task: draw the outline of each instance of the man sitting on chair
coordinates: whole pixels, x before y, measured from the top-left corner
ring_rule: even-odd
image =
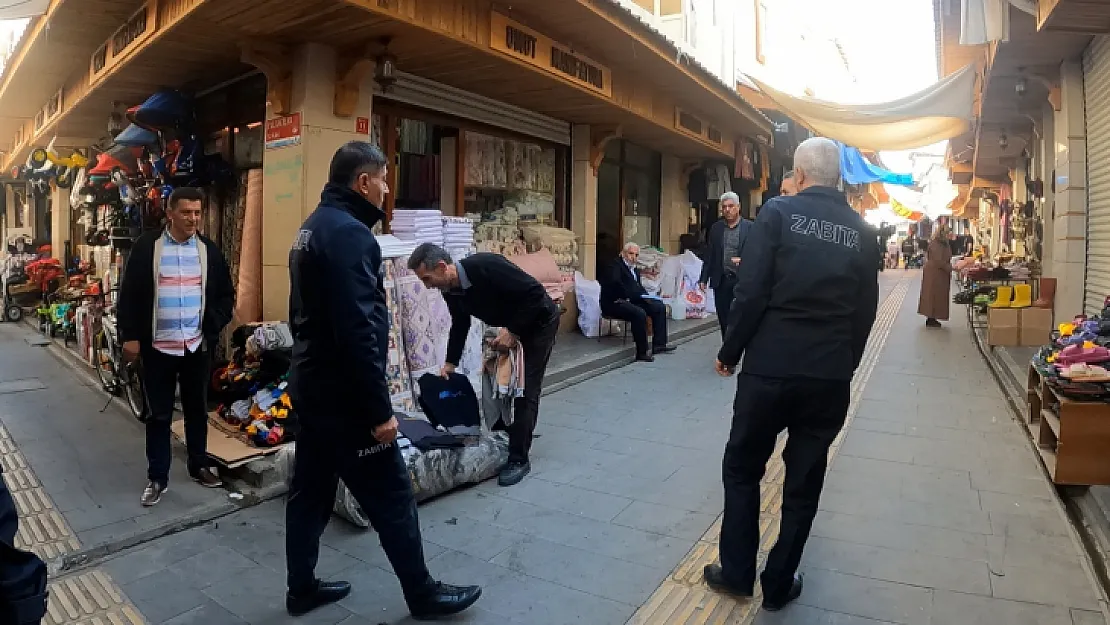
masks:
[[[622,254],[600,273],[599,280],[601,287],[600,302],[602,314],[606,317],[630,322],[636,346],[636,360],[650,362],[654,360],[653,355],[671,352],[676,348],[667,346],[666,308],[662,301],[650,297],[640,282],[640,274],[636,267],[639,254],[639,245],[630,242],[625,245]],[[647,334],[647,318],[652,319],[653,333],[653,346],[649,352]]]

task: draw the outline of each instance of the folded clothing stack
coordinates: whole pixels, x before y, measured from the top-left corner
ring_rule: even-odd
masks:
[[[391,233],[399,239],[406,241],[428,242],[443,246],[443,233],[442,214],[439,210],[431,209],[414,210],[406,209],[395,209],[390,224]]]
[[[442,225],[444,246],[454,258],[461,258],[470,254],[474,246],[474,222],[467,217],[442,217]]]

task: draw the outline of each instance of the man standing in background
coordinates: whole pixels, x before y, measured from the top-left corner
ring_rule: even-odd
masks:
[[[699,281],[699,285],[703,291],[710,286],[714,289],[715,304],[722,335],[724,338],[730,308],[736,283],[736,272],[741,261],[740,254],[752,223],[741,218],[739,196],[733,192],[727,192],[720,197],[720,207],[723,218],[714,223],[710,228],[708,238],[708,252],[704,260]]]
[[[800,191],[797,196],[774,198],[763,206],[743,253],[726,339],[717,356],[716,371],[730,377],[743,356],[743,370],[737,382],[733,419],[723,461],[725,504],[720,540],[720,563],[705,566],[705,581],[716,590],[750,598],[754,592],[759,543],[760,483],[781,431],[789,432],[783,457],[786,467],[779,535],[762,572],[763,609],[777,611],[802,594],[802,579],[796,572],[817,510],[825,476],[829,447],[844,424],[849,406],[851,380],[860,362],[876,315],[878,238],[836,188],[840,178],[839,147],[825,137],[805,140],[795,153],[796,177]]]
[[[213,345],[233,316],[235,295],[227,263],[217,244],[200,234],[204,194],[199,188],[181,187],[174,190],[168,201],[166,229],[145,234],[135,241],[122,278],[117,306],[117,317],[124,358],[130,362],[141,358],[143,387],[146,403],[146,450],[148,462],[148,483],[141,497],[142,506],[155,506],[167,488],[171,463],[171,424],[178,387],[184,416],[189,476],[204,487],[215,488],[223,484],[211,466],[207,453],[208,416],[207,390],[211,381],[209,345]]]
[[[780,188],[780,195],[788,197],[796,195],[798,191],[793,171],[788,171],[783,175],[783,179]]]

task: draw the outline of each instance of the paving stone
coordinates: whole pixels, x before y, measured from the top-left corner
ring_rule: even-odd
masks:
[[[544,508],[566,512],[605,522],[610,521],[624,510],[632,503],[632,499],[613,494],[601,493],[569,484],[559,484],[541,479],[529,479],[511,488],[502,488],[491,481],[479,487],[488,490],[496,489],[500,496],[536,505]]]
[[[973,560],[988,561],[990,554],[987,541],[992,537],[977,533],[971,533],[912,524],[898,521],[822,511],[815,518],[812,535],[898,550],[914,554],[918,553]]]
[[[976,510],[951,508],[925,503],[890,498],[884,499],[876,499],[863,492],[853,491],[839,491],[829,489],[821,499],[820,509],[847,514],[854,514],[926,526],[984,534],[991,534],[991,525],[988,513]]]
[[[753,622],[754,625],[897,625],[888,621],[880,621],[852,615],[822,610],[799,604],[794,604],[778,612],[759,611]]]
[[[1074,625],[1106,625],[1107,621],[1102,613],[1098,612],[1075,609],[1073,608],[1071,611],[1072,618]]]
[[[1093,610],[1099,609],[1098,594],[1091,580],[1082,566],[1059,567],[1054,565],[1043,564],[1037,567],[1002,566],[995,569],[992,583],[994,596],[1019,601],[1049,605],[1058,605]]]
[[[864,577],[936,589],[945,589],[990,596],[991,592],[990,574],[986,563],[919,553],[909,557],[902,551],[819,537],[813,537],[808,541],[803,561],[806,566],[826,569]]]
[[[287,614],[282,598],[284,594],[284,577],[263,566],[244,572],[237,576],[235,582],[210,586],[202,591],[206,596],[237,617],[253,625],[334,625],[349,617],[353,613],[342,606],[333,604],[319,608],[302,617],[292,617]],[[198,600],[197,605],[204,602]]]
[[[484,591],[480,608],[518,622],[533,625],[578,625],[586,623],[593,625],[624,625],[634,611],[634,607],[539,579],[526,578],[509,578],[494,584]]]
[[[159,623],[181,615],[207,602],[205,595],[200,591],[190,586],[189,582],[172,570],[164,569],[122,585],[122,589],[144,616],[155,623]]]
[[[209,601],[195,608],[164,622],[163,625],[246,625],[247,622],[237,617],[223,608],[213,601]]]
[[[851,615],[906,625],[930,625],[933,590],[926,588],[871,579],[825,570],[805,568],[805,586],[799,604]]]
[[[1067,607],[1037,605],[1037,604],[937,590],[933,599],[932,625],[1068,625],[1072,622]]]
[[[679,510],[669,506],[634,500],[629,506],[611,521],[615,524],[642,530],[647,532],[680,538],[694,540],[700,538],[713,523],[716,515]]]

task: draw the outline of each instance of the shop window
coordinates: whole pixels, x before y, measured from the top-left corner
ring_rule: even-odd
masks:
[[[598,171],[597,259],[599,263],[607,262],[618,253],[624,243],[634,242],[642,246],[658,246],[660,217],[661,157],[659,153],[626,141],[612,141],[607,148],[606,155]]]
[[[506,139],[475,132],[465,132],[464,174],[465,208],[467,213],[480,214],[484,221],[517,218],[521,221],[531,221],[556,226],[556,170],[557,150],[524,140]]]
[[[398,118],[394,127],[396,139],[392,173],[394,201],[394,208],[441,210],[443,192],[442,183],[443,179],[441,150],[443,138],[458,135],[456,130],[416,119]]]

